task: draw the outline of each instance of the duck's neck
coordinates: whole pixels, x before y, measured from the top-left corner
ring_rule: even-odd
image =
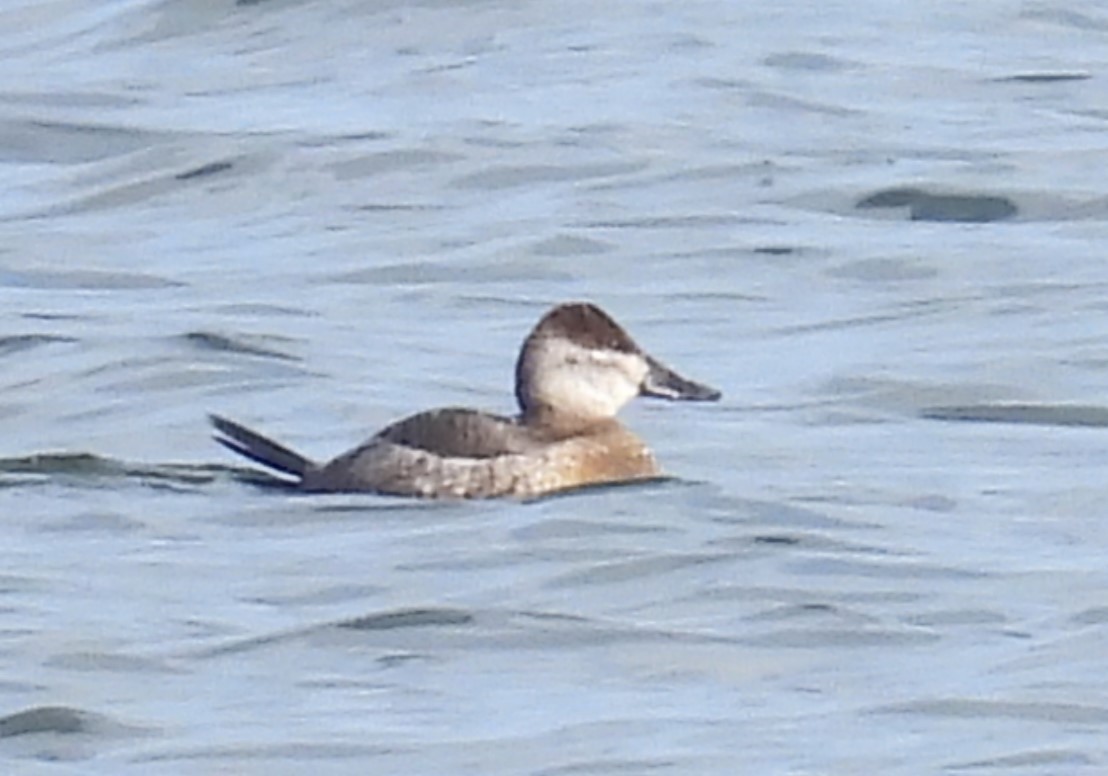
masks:
[[[555,438],[560,438],[578,435],[587,431],[591,432],[599,428],[618,424],[615,418],[584,417],[576,414],[557,410],[545,404],[539,404],[524,409],[519,416],[519,424]]]

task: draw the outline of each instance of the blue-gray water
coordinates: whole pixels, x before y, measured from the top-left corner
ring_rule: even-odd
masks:
[[[0,9],[0,763],[3,773],[380,774],[1101,774],[1108,768],[1108,397],[1108,189],[1108,5],[1071,2],[435,2],[164,0],[13,0]],[[443,404],[511,411],[511,369],[519,341],[549,303],[585,297],[601,303],[659,358],[726,393],[721,405],[636,404],[624,414],[676,479],[663,484],[595,491],[530,503],[425,504],[363,496],[287,497],[240,482],[240,465],[208,439],[205,412],[235,416],[319,458],[341,451],[406,412]]]

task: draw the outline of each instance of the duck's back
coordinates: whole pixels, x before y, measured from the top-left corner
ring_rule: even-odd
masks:
[[[419,413],[389,426],[365,444],[306,474],[301,487],[313,491],[370,491],[396,495],[451,498],[480,498],[509,495],[527,497],[588,484],[657,476],[659,472],[653,456],[642,442],[617,422],[605,422],[585,433],[562,437],[523,424],[514,419],[465,409],[450,408]]]

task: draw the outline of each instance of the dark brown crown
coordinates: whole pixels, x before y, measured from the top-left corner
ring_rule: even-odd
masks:
[[[614,350],[612,351],[638,354],[642,352],[627,333],[606,313],[594,304],[581,302],[561,304],[552,309],[538,322],[528,339],[543,338],[563,338],[585,348]]]

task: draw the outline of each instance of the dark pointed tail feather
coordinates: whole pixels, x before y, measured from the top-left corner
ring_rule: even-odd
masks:
[[[214,435],[215,440],[227,448],[266,467],[303,479],[307,471],[315,465],[311,460],[239,424],[222,417],[213,414],[208,417],[218,433]]]

